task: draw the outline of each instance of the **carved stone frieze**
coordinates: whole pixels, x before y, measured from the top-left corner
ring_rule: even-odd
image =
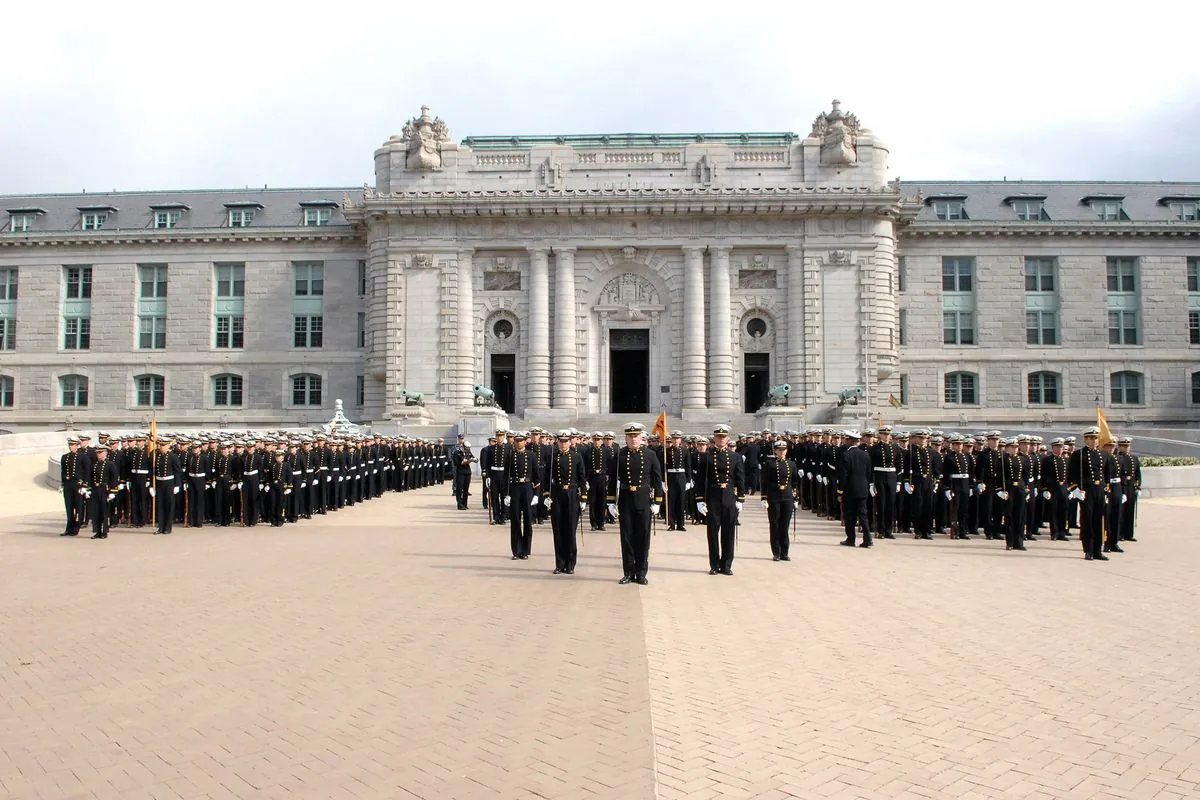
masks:
[[[818,138],[821,143],[820,155],[822,164],[838,166],[850,166],[857,163],[857,147],[860,125],[855,115],[841,112],[840,101],[834,99],[832,103],[832,110],[827,114],[823,111],[814,121],[811,136]]]
[[[424,171],[440,169],[442,165],[441,144],[450,141],[450,134],[447,126],[440,118],[430,117],[428,106],[422,106],[420,115],[409,120],[404,126],[400,138],[405,143],[406,157],[406,165],[408,169]]]

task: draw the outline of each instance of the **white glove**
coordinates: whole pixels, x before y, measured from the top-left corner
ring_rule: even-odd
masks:
[[[109,495],[109,500],[111,501],[115,500],[117,495],[116,492],[110,492]]]
[[[735,505],[736,510],[739,512],[741,511],[743,507],[743,503],[741,502],[736,502]]]
[[[177,494],[176,495],[180,493],[180,488],[179,486],[175,486],[174,488],[173,486],[173,494]]]
[[[794,501],[793,504],[794,510],[798,510],[800,508],[800,504],[798,501]]]
[[[702,515],[707,515],[707,507],[706,502],[700,501],[702,502],[697,502],[697,508],[698,512]]]
[[[907,482],[903,484],[903,488],[905,492],[911,495],[914,491],[914,486],[910,483]]]
[[[535,494],[532,498],[530,504],[531,506],[535,506],[538,505],[539,501],[539,496]]]
[[[981,494],[986,490],[986,484],[982,483],[978,483],[976,487],[977,491]]]
[[[269,493],[270,489],[270,485],[265,485],[262,487],[262,491],[265,492]]]
[[[509,497],[504,497],[503,502],[504,507],[509,507],[511,503],[511,498]]]
[[[1007,500],[1010,494],[1006,491],[998,491],[996,494],[1000,499]]]
[[[155,497],[156,491],[154,487],[150,487],[152,488],[149,488],[149,493],[151,497]]]
[[[869,488],[870,493],[871,497],[873,497],[877,496],[877,489],[875,485],[871,485]]]
[[[767,500],[765,499],[764,498],[761,502],[761,504],[764,510],[766,510],[769,508],[769,504]]]
[[[1051,494],[1049,491],[1045,490],[1042,493],[1042,498],[1045,500],[1050,500],[1051,498]]]
[[[546,510],[550,510],[552,506],[552,498],[548,497],[547,498],[544,505],[545,505]],[[537,497],[534,498],[536,504]]]
[[[948,500],[952,499],[952,490],[945,490],[944,493],[945,498]]]
[[[78,491],[79,495],[84,496],[86,497],[88,493],[86,489],[81,487]]]
[[[616,504],[610,503],[606,505],[608,511],[615,519],[618,515],[617,508]]]
[[[485,478],[484,481],[484,485],[485,489],[490,488],[491,483],[491,479],[489,478]]]
[[[283,492],[284,496],[289,495],[292,493],[292,489],[285,489]]]
[[[807,478],[810,480],[813,478],[813,473],[810,471],[806,473]]]
[[[332,478],[331,476],[326,476],[325,481],[327,483],[331,482]]]
[[[1121,498],[1121,503],[1124,504],[1126,503],[1128,498],[1127,495],[1123,494]]]
[[[690,480],[686,482],[685,486],[685,490],[690,490],[694,488],[694,482]]]
[[[649,507],[653,515],[657,516],[660,510],[660,504],[653,504]]]
[[[586,511],[588,507],[588,503],[585,501],[581,501],[580,504],[580,511],[582,512]]]

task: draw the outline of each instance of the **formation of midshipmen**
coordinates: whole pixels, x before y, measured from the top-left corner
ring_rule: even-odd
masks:
[[[644,426],[634,423],[625,428],[625,447],[617,446],[612,432],[561,431],[555,436],[534,427],[528,433],[497,431],[477,457],[462,437],[450,453],[457,470],[455,493],[460,511],[469,508],[471,464],[479,461],[484,482],[483,505],[492,524],[510,526],[512,559],[529,558],[533,524],[550,519],[554,530],[556,573],[573,574],[576,558],[574,532],[585,514],[593,532],[619,521],[624,570],[621,583],[645,583],[652,521],[662,520],[667,530],[685,531],[687,523],[706,526],[710,574],[731,575],[741,509],[747,495],[758,494],[767,513],[770,548],[775,561],[790,561],[788,528],[797,509],[843,524],[846,546],[873,547],[876,538],[895,539],[899,533],[930,541],[937,533],[959,541],[978,535],[1005,543],[1007,551],[1022,552],[1046,530],[1053,541],[1066,541],[1077,528],[1086,560],[1107,560],[1107,553],[1122,553],[1121,541],[1135,541],[1137,499],[1141,489],[1141,465],[1128,436],[1099,447],[1099,428],[1085,430],[1080,448],[1073,437],[1052,439],[1048,445],[1039,437],[1025,434],[1004,438],[998,430],[971,435],[923,429],[910,431],[812,429],[803,433],[755,431],[731,440],[729,426],[718,425],[710,436],[688,436],[672,431],[665,444],[647,443]]]
[[[113,526],[154,527],[156,534],[171,534],[175,523],[190,527],[270,524],[276,526],[324,514],[395,491],[415,489],[446,481],[452,471],[447,447],[442,439],[433,441],[406,437],[273,434],[222,432],[218,434],[164,435],[153,441],[148,433],[115,438],[99,432],[95,446],[88,435],[68,439],[68,451],[60,461],[60,476],[66,522],[62,536],[75,536],[90,522],[94,539],[105,539]]]

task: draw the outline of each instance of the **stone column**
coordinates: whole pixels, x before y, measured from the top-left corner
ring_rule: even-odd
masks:
[[[477,373],[475,359],[475,321],[473,291],[473,249],[467,249],[458,252],[455,368],[453,372],[455,382],[450,397],[452,403],[462,406],[472,405],[473,399],[472,387],[477,379]]]
[[[529,409],[542,410],[550,408],[549,334],[548,248],[530,248],[530,268],[528,338],[526,404]]]
[[[575,248],[555,248],[555,318],[554,347],[555,361],[553,367],[554,393],[554,408],[575,413],[578,409],[578,382],[576,337]]]
[[[706,407],[705,325],[703,247],[684,247],[685,264],[684,271],[683,336],[683,358],[681,370],[683,409],[702,409]]]
[[[783,368],[778,372],[792,388],[791,404],[804,405],[808,399],[804,396],[805,386],[805,363],[806,357],[804,327],[805,312],[804,305],[804,272],[803,247],[796,245],[786,246],[787,260],[786,282],[787,286],[787,321],[786,348]]]
[[[710,408],[729,409],[734,408],[733,383],[733,366],[731,318],[730,248],[726,247],[710,248],[709,367],[708,399]]]

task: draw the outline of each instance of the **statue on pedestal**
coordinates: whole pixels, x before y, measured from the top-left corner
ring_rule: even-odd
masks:
[[[422,106],[420,116],[413,118],[405,124],[401,136],[406,145],[406,168],[414,170],[430,170],[441,169],[442,163],[440,143],[451,141],[448,126],[439,118],[430,117],[428,106]]]

